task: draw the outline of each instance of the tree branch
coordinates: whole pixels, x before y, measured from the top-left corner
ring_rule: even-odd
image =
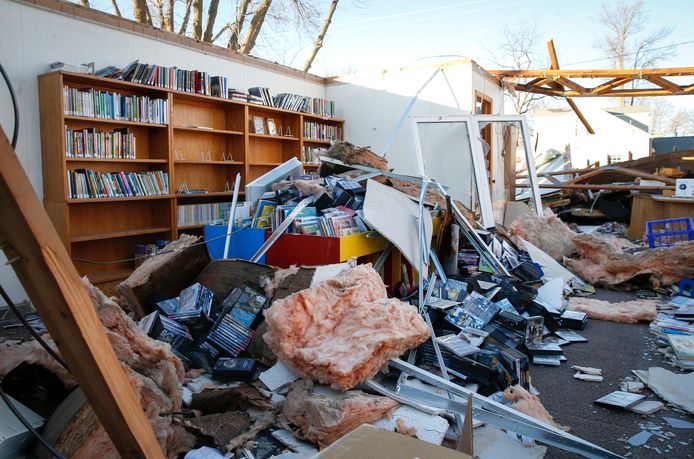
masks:
[[[332,17],[336,9],[339,0],[332,0],[331,4],[322,27],[316,40],[311,54],[308,58],[304,65],[303,70],[304,72],[308,72],[318,52],[322,47],[324,38],[331,23]]]
[[[203,41],[208,42],[212,42],[213,31],[215,22],[216,20],[219,3],[219,0],[211,0],[208,8],[207,21],[205,31],[203,37]]]
[[[262,1],[254,15],[243,43],[240,48],[239,52],[243,54],[249,54],[255,45],[255,43],[264,22],[265,17],[273,0],[262,0]]]

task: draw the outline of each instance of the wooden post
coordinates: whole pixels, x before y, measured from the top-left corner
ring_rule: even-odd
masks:
[[[151,427],[124,373],[99,319],[86,286],[82,283],[66,250],[26,175],[3,130],[0,128],[0,227],[0,245],[66,362],[121,456],[125,458],[165,458]]]

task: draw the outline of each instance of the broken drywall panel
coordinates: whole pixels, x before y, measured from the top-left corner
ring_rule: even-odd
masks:
[[[448,421],[440,416],[425,413],[409,406],[399,406],[391,415],[389,419],[384,418],[370,424],[380,428],[391,431],[395,431],[398,420],[401,419],[404,426],[413,428],[415,436],[421,440],[426,441],[433,444],[440,445],[449,427]]]
[[[509,434],[498,428],[490,425],[485,425],[473,431],[473,449],[475,457],[482,459],[495,459],[505,457],[517,459],[540,459],[544,457],[546,453],[547,447],[535,444],[528,447],[524,446],[522,442],[515,438],[515,434]]]
[[[589,367],[585,367],[576,365],[572,366],[571,367],[571,368],[578,371],[579,372],[584,373],[590,375],[602,375],[602,370],[598,368]]]
[[[184,459],[228,459],[233,457],[235,455],[232,453],[222,454],[222,452],[218,449],[205,446],[189,451],[184,457]]]
[[[685,410],[694,415],[694,399],[691,394],[691,388],[694,387],[694,373],[682,374],[677,374],[660,367],[651,367],[648,371],[648,379],[646,383],[657,395],[669,403]]]
[[[658,411],[664,407],[664,403],[657,401],[647,400],[640,402],[633,406],[629,408],[629,410],[638,414],[647,415],[652,414]]]
[[[542,305],[551,313],[560,313],[565,309],[563,303],[563,295],[565,282],[563,278],[558,277],[550,280],[539,288],[537,291],[537,296],[534,300]]]
[[[367,190],[364,203],[364,221],[396,246],[414,268],[418,269],[420,260],[424,260],[428,266],[428,257],[422,258],[419,235],[419,206],[405,194],[373,180],[367,180]],[[424,221],[425,245],[426,251],[430,247],[433,231],[433,224],[430,212],[425,209],[423,217]]]
[[[602,382],[603,380],[603,376],[591,374],[587,374],[579,372],[577,372],[572,376],[576,379],[584,381],[595,382]]]
[[[327,265],[319,266],[316,267],[311,282],[310,287],[313,287],[326,280],[334,278],[346,270],[356,266],[356,259],[351,260],[346,262]]]
[[[274,366],[259,375],[259,378],[268,389],[273,392],[282,387],[294,381],[300,377],[289,368],[285,364],[278,360]]]
[[[628,439],[628,443],[633,446],[640,446],[645,445],[652,435],[652,433],[644,430],[633,436]]]
[[[684,420],[670,417],[663,417],[663,421],[664,420],[672,427],[678,429],[694,429],[694,423],[689,422]]]
[[[533,262],[539,264],[542,269],[544,274],[543,279],[549,279],[562,278],[567,284],[576,277],[576,276],[561,265],[549,255],[531,243],[519,237],[524,250],[526,250]]]
[[[22,456],[21,452],[31,441],[32,435],[13,413],[3,399],[0,398],[0,459],[10,459]],[[45,420],[36,413],[11,397],[8,396],[13,405],[29,423],[34,429],[38,429],[44,425]]]

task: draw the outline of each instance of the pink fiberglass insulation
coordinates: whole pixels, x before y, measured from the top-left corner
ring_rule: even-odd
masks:
[[[386,397],[371,395],[355,390],[342,393],[313,393],[313,382],[306,380],[299,380],[292,384],[283,405],[282,416],[287,420],[298,426],[301,430],[301,437],[317,444],[322,448],[330,445],[336,440],[364,423],[370,423],[390,415],[399,405],[396,401]]]
[[[312,378],[339,390],[347,390],[373,376],[387,361],[424,342],[430,335],[430,331],[415,307],[395,299],[388,299],[384,285],[378,273],[368,264],[346,270],[334,278],[274,302],[264,313],[269,330],[264,336],[265,341],[280,359],[301,375]]]
[[[571,254],[576,250],[571,238],[577,234],[571,230],[558,218],[548,208],[542,217],[539,218],[533,214],[524,214],[515,219],[508,229],[510,234],[521,238],[531,243],[558,261]]]
[[[682,279],[694,277],[694,241],[683,242],[673,246],[646,250],[630,254],[615,250],[615,246],[604,239],[583,234],[573,237],[573,242],[583,257],[576,259],[564,259],[565,266],[586,281],[597,285],[606,286],[617,285],[628,281],[636,276],[645,274],[650,276],[650,280],[654,287],[673,285]]]
[[[555,422],[551,414],[545,408],[540,401],[538,397],[530,393],[520,385],[515,385],[507,388],[503,393],[504,399],[513,402],[512,408],[536,419],[568,432],[569,428],[562,426]]]
[[[613,303],[594,299],[578,297],[573,297],[569,299],[569,309],[586,313],[592,319],[603,320],[624,323],[637,323],[640,321],[651,321],[655,319],[657,314],[656,302],[652,300],[638,300]]]

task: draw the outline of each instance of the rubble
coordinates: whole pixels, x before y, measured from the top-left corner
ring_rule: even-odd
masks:
[[[315,393],[312,381],[307,380],[300,380],[292,383],[282,410],[282,417],[301,428],[301,437],[317,444],[322,448],[331,444],[340,437],[360,425],[371,422],[389,415],[399,406],[397,402],[387,397],[369,395],[361,391],[352,390],[342,393],[333,392]]]
[[[341,274],[335,278],[276,301],[264,313],[270,330],[263,337],[272,350],[294,371],[306,377],[312,378],[340,390],[347,390],[373,376],[387,361],[420,344],[430,336],[429,330],[415,308],[396,299],[388,299],[383,281],[370,265],[360,265]]]
[[[637,323],[640,321],[651,321],[655,319],[657,312],[655,302],[650,300],[638,300],[615,303],[587,298],[575,297],[569,298],[569,309],[572,310],[586,313],[590,318],[600,320],[607,320],[615,322],[628,323]]]

